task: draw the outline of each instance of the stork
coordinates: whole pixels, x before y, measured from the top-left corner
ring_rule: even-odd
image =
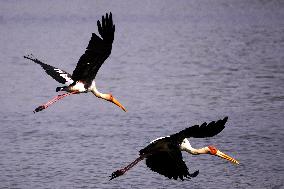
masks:
[[[105,18],[103,15],[101,23],[98,19],[97,23],[98,31],[101,37],[93,33],[85,52],[80,58],[74,71],[72,75],[65,71],[44,63],[41,61],[33,57],[33,55],[24,56],[24,58],[31,60],[36,63],[40,65],[45,71],[49,75],[58,82],[63,84],[66,86],[58,87],[56,88],[56,92],[61,91],[65,91],[68,92],[57,96],[51,100],[35,109],[33,113],[41,111],[45,109],[52,104],[61,99],[72,94],[75,94],[91,92],[97,97],[106,100],[115,104],[119,107],[126,112],[126,110],[122,104],[115,98],[110,94],[105,94],[98,91],[96,87],[95,78],[98,71],[101,66],[111,53],[113,40],[114,40],[115,25],[113,24],[112,15],[111,11],[110,14],[106,13]]]
[[[228,117],[226,117],[217,121],[213,121],[208,124],[205,122],[201,125],[196,125],[192,126],[172,135],[158,138],[152,141],[148,146],[143,149],[139,151],[140,154],[138,158],[127,166],[112,173],[109,180],[111,180],[124,174],[125,173],[139,162],[144,159],[146,159],[146,164],[151,170],[171,179],[172,178],[176,180],[179,178],[183,181],[186,178],[196,177],[199,173],[198,170],[193,173],[189,173],[188,169],[183,159],[181,151],[185,151],[192,155],[207,154],[220,157],[225,159],[235,164],[239,164],[238,161],[222,152],[212,145],[201,148],[196,149],[192,147],[187,138],[193,137],[194,138],[200,138],[211,137],[216,135],[222,131],[225,127]]]

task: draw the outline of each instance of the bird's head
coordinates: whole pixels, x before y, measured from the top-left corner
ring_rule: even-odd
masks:
[[[99,98],[101,98],[108,101],[113,103],[122,109],[122,110],[126,112],[127,111],[121,103],[114,97],[113,96],[112,94],[106,94],[100,93],[95,91],[95,92],[92,91],[94,95],[98,97]]]
[[[105,99],[108,101],[113,103],[119,107],[124,111],[127,112],[127,111],[121,103],[114,97],[113,96],[112,94],[108,94],[107,98]]]
[[[209,146],[202,148],[197,149],[193,148],[187,139],[185,138],[180,145],[180,150],[185,151],[191,154],[195,155],[204,154],[208,154],[220,157],[229,161],[235,164],[239,164],[239,162],[233,158],[229,156],[222,152],[214,146]]]
[[[101,98],[113,103],[119,107],[124,111],[126,112],[127,111],[121,103],[115,98],[114,98],[112,94],[106,94],[102,93],[97,90],[95,81],[93,80],[92,84],[91,85],[91,91],[96,97]]]
[[[227,160],[235,164],[239,164],[239,162],[233,158],[227,155],[219,150],[214,146],[209,146],[204,148],[206,149],[206,150],[208,154],[217,156]]]

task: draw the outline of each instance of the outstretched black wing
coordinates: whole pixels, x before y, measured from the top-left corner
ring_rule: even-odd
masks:
[[[179,142],[180,142],[185,138],[189,138],[191,137],[196,138],[200,138],[211,137],[216,135],[222,131],[225,127],[225,125],[228,119],[228,117],[224,117],[226,118],[217,121],[213,121],[208,124],[205,122],[201,125],[195,125],[191,127],[185,129],[177,133],[170,136],[170,138],[171,138]]]
[[[188,169],[184,161],[183,162],[181,151],[178,149],[175,150],[158,152],[151,155],[146,158],[146,164],[151,170],[167,177],[170,179],[172,178],[176,180],[179,178],[184,181],[184,178],[188,178],[197,176],[198,175],[198,171],[194,172],[196,173],[190,174],[188,171]]]
[[[99,35],[103,38],[101,38],[94,33],[93,33],[85,52],[80,58],[74,71],[73,70],[72,79],[75,81],[82,80],[86,80],[90,81],[94,79],[98,71],[101,66],[111,53],[112,45],[114,37],[115,27],[112,20],[112,15],[110,12],[109,16],[106,12],[106,17],[102,16],[102,24],[98,19],[97,23]]]
[[[197,176],[198,172],[191,174],[188,172],[188,168],[183,160],[182,154],[179,148],[179,145],[169,137],[161,137],[151,142],[148,146],[144,148],[139,151],[140,155],[146,158],[146,164],[151,170],[167,177],[171,179],[172,178],[176,180],[179,178],[179,179],[184,180],[184,178],[188,178]]]
[[[40,65],[45,71],[45,72],[49,75],[54,79],[60,83],[64,84],[69,85],[73,83],[73,81],[70,74],[65,71],[52,66],[44,63],[37,59],[32,56],[34,55],[27,55],[29,56],[24,56],[24,58],[31,60],[36,63]]]

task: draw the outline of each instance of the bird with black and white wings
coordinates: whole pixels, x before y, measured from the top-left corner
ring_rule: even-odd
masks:
[[[112,173],[110,180],[111,180],[122,175],[134,166],[141,160],[146,159],[146,164],[151,170],[171,179],[177,180],[178,178],[182,180],[186,178],[196,177],[199,173],[199,171],[195,171],[194,173],[189,173],[188,168],[183,160],[181,150],[193,155],[207,154],[220,157],[229,161],[235,164],[239,164],[239,162],[233,158],[227,155],[219,150],[214,146],[208,146],[201,148],[196,149],[192,147],[187,138],[201,138],[212,137],[216,135],[222,131],[225,127],[228,117],[226,117],[217,121],[213,121],[208,124],[205,122],[201,125],[195,125],[191,127],[185,129],[175,134],[169,136],[163,137],[158,138],[154,140],[147,146],[139,151],[139,157],[134,161],[125,167],[116,171]]]
[[[64,84],[66,86],[58,87],[57,86],[56,91],[64,91],[68,92],[57,96],[51,100],[35,109],[34,113],[45,109],[52,104],[61,99],[72,94],[75,94],[91,92],[97,97],[106,100],[115,104],[119,107],[124,111],[127,111],[122,104],[115,98],[110,94],[105,94],[98,91],[96,87],[95,78],[97,73],[101,66],[109,56],[111,53],[113,40],[114,40],[115,25],[113,23],[112,17],[112,13],[106,13],[102,18],[101,23],[98,19],[97,24],[98,30],[100,37],[97,34],[93,33],[85,52],[80,58],[75,69],[72,74],[72,75],[65,71],[47,64],[46,64],[32,56],[34,55],[24,56],[24,58],[31,60],[41,66],[45,70],[47,74],[60,83]]]

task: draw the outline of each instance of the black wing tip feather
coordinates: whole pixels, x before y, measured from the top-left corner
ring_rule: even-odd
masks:
[[[200,125],[196,131],[195,136],[193,132],[193,137],[202,137],[200,138],[207,137],[212,137],[216,135],[222,131],[225,127],[225,125],[228,119],[227,115],[226,117],[217,121],[212,121],[209,123],[208,124],[205,122],[201,125]]]
[[[164,176],[168,178],[168,179],[172,179],[176,180],[181,179],[179,180],[184,181],[195,177],[198,176],[199,172],[199,170],[198,170],[193,173],[187,173],[181,174],[183,173],[177,173],[173,175],[173,174],[164,173],[151,168],[151,167],[148,166],[151,170],[152,171]]]
[[[190,177],[194,177],[198,176],[199,172],[199,170],[195,171],[194,173],[190,174]]]
[[[186,175],[180,176],[179,177],[181,181],[187,180],[195,177],[198,176],[199,172],[199,170],[198,170],[193,173],[187,173]],[[175,180],[177,180],[176,178]]]
[[[228,119],[227,115],[226,117],[217,121],[212,121],[209,123],[205,122],[200,125],[195,125],[187,128],[175,134],[171,135],[172,138],[174,138],[180,142],[185,138],[191,138],[189,137],[198,138],[212,137],[214,136],[221,132],[225,127],[225,125]]]
[[[30,54],[22,56],[26,59],[30,60],[38,64],[43,64],[41,61],[36,58],[35,58],[33,54]]]
[[[114,38],[115,26],[113,23],[112,14],[110,11],[109,15],[107,12],[104,16],[103,14],[101,21],[99,20],[97,21],[98,31],[101,36],[103,39],[104,40],[112,42]]]
[[[199,172],[199,170],[198,170],[193,173],[186,172],[188,173],[186,174],[177,176],[179,177],[177,178],[173,178],[176,180],[178,180],[178,178],[182,181],[190,179],[195,177],[198,176]]]
[[[52,77],[53,79],[60,83],[65,84],[72,81],[71,76],[70,74],[65,71],[52,66],[44,63],[38,59],[33,56],[33,54],[28,55],[23,57],[32,61],[37,64],[38,64],[44,69],[46,73]]]
[[[226,123],[228,119],[228,116],[227,116],[223,118],[223,122],[225,122]]]
[[[100,20],[97,21],[98,32],[101,34],[102,32],[102,28]]]

